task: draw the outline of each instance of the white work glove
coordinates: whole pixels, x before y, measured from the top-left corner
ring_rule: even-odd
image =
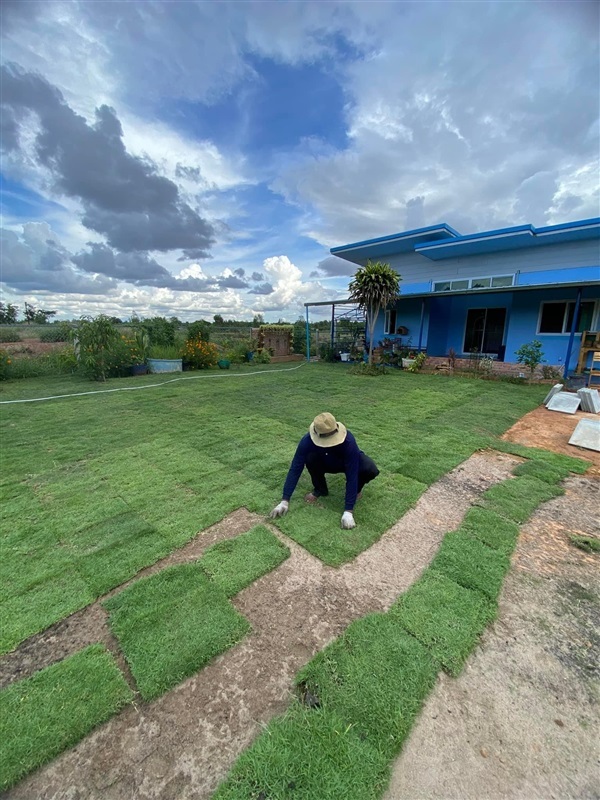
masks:
[[[356,525],[353,515],[352,511],[345,511],[342,516],[341,521],[341,529],[353,529]]]
[[[274,519],[275,518],[281,517],[286,514],[289,508],[289,501],[283,500],[270,512],[269,517]]]

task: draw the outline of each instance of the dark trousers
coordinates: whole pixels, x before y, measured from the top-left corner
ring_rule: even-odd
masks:
[[[322,461],[317,454],[310,454],[307,458],[306,463],[306,467],[311,477],[313,485],[313,494],[316,496],[328,496],[328,488]],[[361,492],[364,485],[374,479],[379,475],[379,471],[374,461],[364,453],[360,453],[357,493]],[[343,468],[329,473],[333,474],[344,472]]]

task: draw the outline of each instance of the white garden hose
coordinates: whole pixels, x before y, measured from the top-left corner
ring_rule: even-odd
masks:
[[[174,382],[201,379],[235,377],[248,377],[256,375],[268,374],[277,372],[292,371],[296,370],[304,366],[306,362],[303,362],[296,367],[265,370],[243,373],[224,373],[190,376],[170,379],[159,383],[100,390],[59,395],[36,398],[0,401],[0,404],[10,404],[31,403],[65,398],[85,396],[126,391],[137,391],[152,388],[160,387]]]

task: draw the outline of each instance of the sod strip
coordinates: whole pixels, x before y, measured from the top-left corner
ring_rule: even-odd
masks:
[[[520,524],[524,523],[528,519],[539,504],[554,497],[564,494],[564,490],[560,487],[547,483],[534,477],[524,476],[505,481],[487,490],[481,498],[480,502],[482,506]]]
[[[375,800],[381,795],[389,780],[388,759],[367,742],[343,719],[334,712],[323,709],[306,709],[295,701],[285,715],[273,721],[248,750],[239,758],[229,776],[213,796],[213,800],[248,800],[255,798],[278,800],[285,798],[296,800],[339,800],[343,798]]]
[[[264,526],[259,525],[249,531],[229,540],[211,546],[197,563],[207,573],[218,588],[228,597],[232,597],[260,577],[271,571],[289,557],[290,551],[279,539]]]
[[[438,665],[424,646],[400,627],[395,619],[386,614],[376,613],[353,622],[342,636],[315,656],[299,673],[296,679],[301,701],[311,707],[317,706],[336,714],[355,730],[361,739],[388,758],[392,758],[398,754],[415,718],[436,680]]]
[[[403,628],[428,647],[434,658],[454,677],[458,675],[478,638],[489,622],[496,618],[497,606],[480,592],[464,588],[449,578],[429,568],[396,602],[388,612]]]
[[[542,460],[530,461],[517,465],[513,470],[513,474],[517,476],[524,476],[533,477],[550,484],[558,484],[570,475],[570,470],[565,466],[559,464],[555,465]]]
[[[110,625],[119,642],[143,698],[147,700],[154,699],[199,670],[214,657],[225,651],[249,632],[250,626],[246,619],[235,610],[224,594],[210,579],[197,564],[185,564],[168,568],[147,578],[140,579],[128,588],[103,603],[109,613]]]
[[[0,737],[3,753],[0,763],[0,789],[5,790],[36,768],[46,763],[61,752],[79,741],[96,726],[108,719],[132,699],[133,695],[112,657],[100,644],[90,646],[58,663],[39,671],[31,677],[11,685],[0,692]]]
[[[509,557],[514,550],[519,534],[519,525],[485,508],[474,506],[467,512],[459,529],[472,535],[489,547],[499,551]]]
[[[436,555],[429,568],[446,576],[464,588],[478,590],[494,601],[498,598],[504,578],[510,567],[510,560],[506,555],[485,545],[465,530],[447,533]]]

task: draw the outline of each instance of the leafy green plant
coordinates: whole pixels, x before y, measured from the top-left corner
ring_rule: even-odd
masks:
[[[561,370],[554,366],[548,365],[544,365],[542,368],[542,375],[545,380],[559,380],[564,376]]]
[[[375,326],[380,311],[393,304],[399,296],[400,275],[388,264],[368,261],[367,265],[358,269],[349,287],[350,291],[350,299],[356,302],[365,313],[369,335],[369,364],[373,364],[373,346]]]
[[[412,365],[411,363],[407,368],[407,371],[414,373],[419,372],[422,368],[427,359],[427,354],[424,352],[420,352],[415,355]]]
[[[94,318],[84,316],[80,320],[74,333],[75,343],[75,350],[82,371],[93,380],[105,381],[110,374],[114,374],[120,366],[117,352],[122,340],[113,322],[106,315],[100,315]]]
[[[149,337],[150,346],[170,346],[175,345],[176,327],[175,323],[163,317],[153,317],[142,321],[141,324],[147,332]]]
[[[186,332],[186,336],[187,340],[199,340],[205,342],[210,342],[210,323],[203,320],[199,320],[188,324]]]
[[[531,342],[523,345],[514,352],[517,357],[517,362],[522,364],[528,368],[530,372],[530,377],[532,378],[538,366],[546,360],[543,358],[542,343],[538,340],[534,340]]]
[[[151,345],[149,349],[149,358],[158,359],[165,359],[170,360],[182,358],[182,349],[175,344],[170,345]]]
[[[259,352],[255,352],[251,363],[258,364],[269,364],[271,361],[271,353],[264,349]]]
[[[0,349],[0,380],[7,380],[10,376],[10,369],[12,360],[8,353],[4,350]]]

